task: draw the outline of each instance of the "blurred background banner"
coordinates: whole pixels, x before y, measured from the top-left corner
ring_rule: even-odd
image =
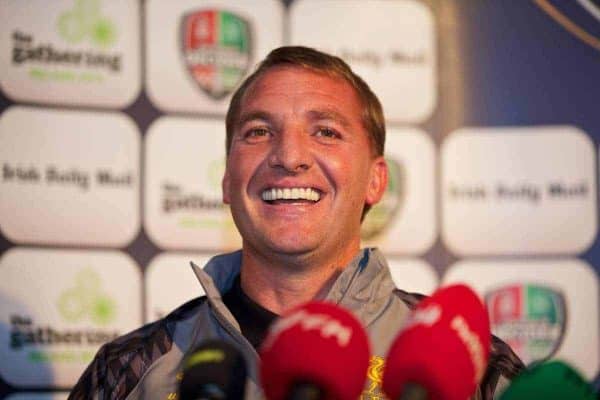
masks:
[[[443,283],[467,282],[487,304],[493,332],[511,344],[526,363],[557,357],[569,363],[597,386],[600,363],[599,302],[600,246],[598,238],[598,153],[600,141],[600,2],[594,0],[461,1],[457,0],[252,0],[185,0],[174,2],[155,0],[0,0],[0,397],[15,399],[62,399],[103,342],[160,317],[187,300],[203,294],[188,264],[192,260],[202,266],[211,255],[239,248],[241,241],[226,205],[221,202],[220,182],[224,167],[224,116],[233,91],[271,49],[285,44],[311,46],[343,57],[370,85],[383,103],[388,129],[386,152],[391,177],[383,201],[371,210],[362,228],[363,245],[380,247],[388,257],[395,283],[405,290],[430,293]]]

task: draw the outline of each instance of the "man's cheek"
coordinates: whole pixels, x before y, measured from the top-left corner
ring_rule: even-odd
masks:
[[[229,174],[227,170],[226,171],[222,180],[222,200],[224,204],[231,204],[230,189],[230,183],[231,185]]]

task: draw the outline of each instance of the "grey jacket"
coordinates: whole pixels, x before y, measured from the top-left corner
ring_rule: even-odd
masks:
[[[192,267],[206,294],[183,305],[161,320],[144,326],[103,346],[71,392],[69,399],[162,399],[175,400],[185,354],[206,339],[217,338],[231,341],[244,353],[249,364],[249,378],[246,384],[246,398],[251,399],[263,398],[257,379],[258,354],[242,334],[239,325],[221,300],[221,294],[228,290],[239,273],[241,262],[241,250],[234,253],[216,256],[209,261],[203,270],[192,263]],[[384,258],[377,249],[365,249],[360,252],[340,275],[331,288],[325,299],[352,311],[364,325],[370,338],[372,354],[367,382],[361,399],[382,399],[381,380],[385,356],[411,308],[423,297],[396,289]],[[523,364],[507,345],[495,337],[492,344],[490,363],[475,398],[480,399],[491,399],[498,380],[501,376],[510,379],[523,369]]]

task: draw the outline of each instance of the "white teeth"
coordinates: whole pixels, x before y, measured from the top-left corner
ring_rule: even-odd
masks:
[[[319,192],[311,188],[271,188],[263,191],[261,195],[262,199],[266,201],[272,201],[282,199],[300,200],[319,201],[320,197]]]

